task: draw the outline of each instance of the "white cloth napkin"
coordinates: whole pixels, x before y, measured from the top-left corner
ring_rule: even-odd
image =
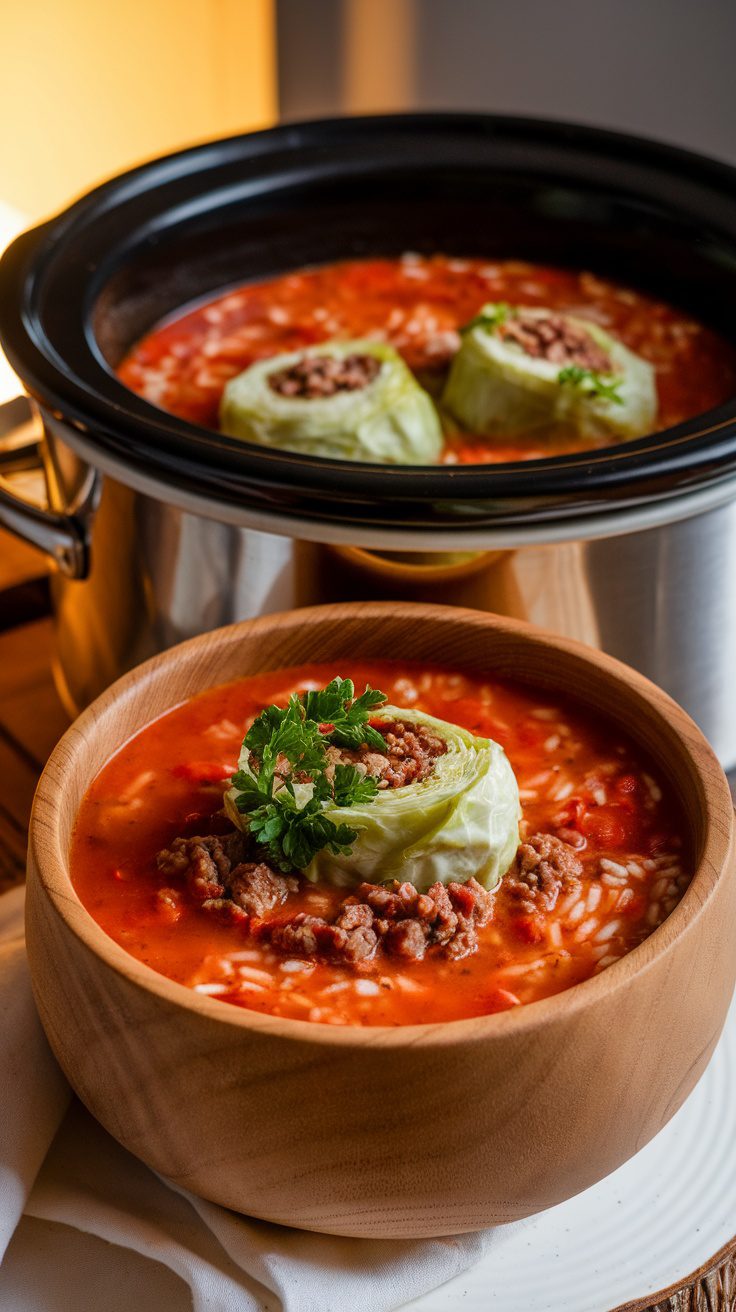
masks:
[[[360,1240],[322,1236],[252,1220],[173,1188],[120,1147],[72,1096],[49,1049],[33,1005],[23,939],[23,890],[0,896],[0,1257],[8,1250],[7,1260],[0,1269],[0,1309],[15,1312],[84,1312],[136,1306],[163,1312],[262,1312],[386,1312],[428,1292],[467,1268],[518,1227],[504,1227],[477,1234],[418,1241]],[[88,1260],[92,1235],[110,1245],[102,1276]]]

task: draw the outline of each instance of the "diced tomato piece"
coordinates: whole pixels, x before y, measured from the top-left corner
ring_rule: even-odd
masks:
[[[654,857],[666,851],[671,851],[673,846],[672,835],[659,831],[655,831],[649,836],[647,844],[648,851],[648,855]]]
[[[588,811],[583,820],[582,831],[602,848],[619,848],[628,845],[633,851],[637,848],[640,825],[636,814],[617,803],[608,803]]]
[[[572,797],[565,802],[555,818],[556,827],[576,829],[582,832],[587,809],[583,800],[577,797]]]
[[[457,885],[453,891],[453,900],[458,911],[467,916],[472,916],[475,905],[475,897],[471,889],[464,885]]]
[[[228,763],[208,761],[183,762],[172,769],[174,776],[195,784],[219,782],[229,778],[235,771],[237,767]]]
[[[513,923],[513,928],[518,938],[524,942],[532,944],[536,944],[544,940],[544,930],[538,921],[534,918],[530,916],[520,916]]]

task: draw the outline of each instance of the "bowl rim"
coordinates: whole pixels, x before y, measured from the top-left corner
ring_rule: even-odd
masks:
[[[37,883],[67,927],[100,962],[130,984],[175,1006],[236,1029],[297,1044],[311,1043],[326,1047],[363,1049],[367,1044],[393,1048],[412,1043],[437,1049],[533,1032],[562,1017],[567,1018],[622,990],[672,951],[685,934],[692,933],[710,898],[734,861],[734,811],[728,782],[714,752],[696,724],[676,702],[643,675],[603,652],[521,621],[459,607],[420,603],[402,603],[402,611],[422,622],[460,621],[465,627],[501,632],[581,660],[625,684],[660,719],[673,728],[699,780],[706,805],[706,821],[701,856],[686,892],[666,919],[644,940],[607,969],[556,994],[502,1012],[445,1021],[393,1026],[337,1026],[276,1016],[223,1002],[170,979],[130,954],[104,931],[83,903],[72,882],[67,854],[62,849],[60,835],[65,777],[71,777],[75,756],[104,723],[113,722],[117,708],[162,679],[171,666],[194,658],[203,646],[217,644],[238,645],[241,639],[289,622],[309,629],[336,618],[361,619],[366,623],[396,616],[396,602],[347,602],[279,612],[229,625],[189,639],[131,669],[96,698],[68,728],[47,760],[35,793],[29,829],[28,860],[29,886]],[[216,679],[201,686],[199,693],[232,681]],[[173,700],[151,723],[184,702]],[[136,734],[116,742],[115,753]]]

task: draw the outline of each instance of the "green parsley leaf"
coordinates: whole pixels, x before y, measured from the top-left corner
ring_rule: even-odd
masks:
[[[486,307],[458,330],[462,336],[478,326],[489,332],[492,332],[499,328],[507,319],[512,312],[510,305],[500,302]]]
[[[385,753],[386,749],[385,741],[380,733],[367,723],[371,712],[385,703],[387,699],[385,694],[367,686],[362,695],[350,703],[345,703],[332,714],[326,722],[331,726],[327,736],[332,744],[356,750],[365,744],[377,751]]]
[[[264,795],[259,786],[259,781],[244,771],[239,771],[231,777],[231,786],[238,792],[235,801],[238,810],[244,814],[255,810],[263,804]]]
[[[577,387],[587,396],[603,399],[620,405],[624,405],[624,400],[618,393],[624,379],[608,375],[604,375],[598,371],[581,367],[577,365],[570,365],[559,371],[557,381],[563,385],[569,385]]]
[[[354,765],[346,764],[336,764],[334,774],[333,792],[335,804],[339,807],[351,806],[372,800],[378,791],[377,780],[372,776],[362,774]]]
[[[235,807],[247,818],[248,829],[257,843],[265,847],[273,864],[284,872],[307,867],[317,852],[327,847],[333,854],[348,853],[358,833],[346,824],[337,825],[324,814],[328,805],[343,807],[371,801],[378,792],[377,781],[350,764],[338,763],[328,777],[329,760],[327,750],[329,744],[357,749],[366,744],[386,756],[386,744],[382,735],[368,724],[369,714],[388,700],[383,693],[369,687],[356,699],[353,681],[336,677],[323,689],[292,695],[286,707],[268,706],[259,714],[244,737],[244,746],[248,749],[250,770],[239,770],[232,778]],[[297,784],[312,784],[308,799],[301,806],[297,804]]]
[[[332,723],[336,717],[340,718],[344,713],[346,703],[352,702],[354,695],[354,685],[352,680],[336,677],[322,690],[311,690],[302,695],[301,700],[307,718],[315,721],[320,724]]]
[[[250,750],[257,751],[267,744],[286,718],[289,712],[289,708],[280,708],[272,704],[264,710],[255,720],[245,736],[245,742]]]

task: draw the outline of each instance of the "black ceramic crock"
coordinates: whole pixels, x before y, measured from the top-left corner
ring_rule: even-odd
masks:
[[[218,502],[324,523],[426,527],[525,525],[664,498],[730,477],[736,467],[736,399],[674,428],[621,447],[505,466],[394,468],[310,458],[244,444],[168,415],[122,386],[114,368],[134,340],[177,307],[234,284],[338,257],[417,250],[516,258],[594,269],[680,305],[730,338],[736,338],[736,170],[672,147],[585,127],[475,114],[419,114],[306,123],[214,142],[145,165],[99,187],[60,216],[17,239],[0,261],[0,342],[33,398],[117,465],[143,468],[156,483]]]

